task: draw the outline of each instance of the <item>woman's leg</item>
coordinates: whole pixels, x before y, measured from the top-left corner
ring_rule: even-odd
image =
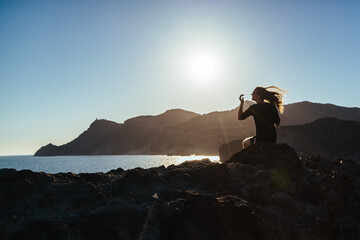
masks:
[[[255,137],[253,136],[251,137],[249,137],[243,140],[242,145],[243,149],[244,149],[252,145],[253,144],[254,144]]]

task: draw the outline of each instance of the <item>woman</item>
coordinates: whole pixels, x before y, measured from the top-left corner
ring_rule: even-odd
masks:
[[[260,143],[275,143],[277,138],[276,131],[275,127],[280,125],[280,120],[278,112],[283,113],[283,103],[282,99],[285,92],[277,87],[276,86],[266,87],[267,88],[259,87],[255,88],[252,94],[252,98],[257,104],[252,105],[243,113],[244,98],[242,93],[239,98],[241,103],[238,114],[238,120],[243,120],[252,115],[254,118],[256,129],[256,136],[254,136],[247,138],[242,142],[243,148],[246,148],[253,144]],[[268,89],[273,89],[276,91],[271,91]]]

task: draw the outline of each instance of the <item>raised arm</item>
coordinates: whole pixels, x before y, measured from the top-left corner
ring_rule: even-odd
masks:
[[[242,93],[239,98],[241,103],[240,104],[238,115],[238,120],[243,120],[249,117],[249,116],[254,114],[253,111],[252,106],[251,106],[245,111],[243,111],[244,100],[243,95]]]
[[[238,113],[238,120],[242,120],[241,117],[241,116],[243,112],[244,98],[244,94],[241,94],[239,98],[240,102],[240,105]]]

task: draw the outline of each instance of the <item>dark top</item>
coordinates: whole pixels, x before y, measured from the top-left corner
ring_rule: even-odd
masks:
[[[277,108],[273,105],[269,103],[256,103],[258,104],[251,105],[246,111],[241,114],[240,118],[241,120],[245,119],[250,116],[253,116],[254,118],[256,129],[256,143],[275,143],[277,138],[276,134],[275,123],[279,123],[280,119],[278,113]]]

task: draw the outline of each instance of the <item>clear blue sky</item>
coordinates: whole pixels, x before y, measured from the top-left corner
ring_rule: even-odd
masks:
[[[32,154],[40,147],[49,143],[60,145],[72,140],[85,130],[98,117],[120,122],[137,115],[155,115],[174,108],[180,108],[200,113],[233,109],[238,105],[238,95],[243,92],[248,100],[254,87],[276,85],[289,91],[286,98],[287,104],[304,100],[353,107],[360,107],[358,95],[360,86],[360,1],[303,0],[289,1],[226,1],[167,0],[161,1],[110,1],[70,0],[36,1],[0,0],[0,155],[15,154]],[[191,62],[199,56],[212,63],[191,72]]]

